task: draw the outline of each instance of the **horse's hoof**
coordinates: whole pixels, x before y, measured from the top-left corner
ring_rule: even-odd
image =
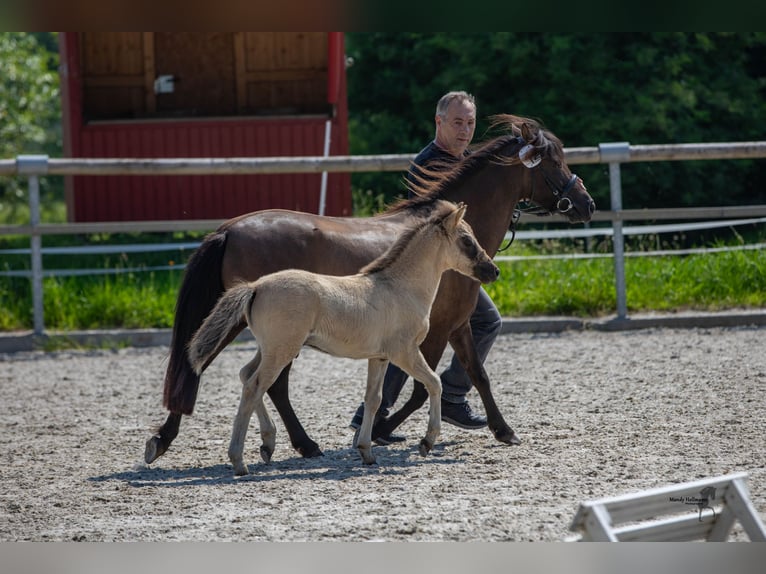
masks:
[[[235,477],[236,476],[244,476],[249,474],[249,471],[246,464],[241,464],[239,465],[235,465],[234,470]]]
[[[513,445],[520,445],[521,441],[517,434],[511,429],[507,429],[503,430],[495,431],[495,436],[498,441],[506,444]]]
[[[305,447],[297,447],[297,451],[302,457],[307,458],[313,458],[325,456],[318,446],[319,445],[314,444],[313,446]]]
[[[272,450],[267,447],[268,446],[262,445],[260,448],[260,453],[262,460],[266,463],[270,463],[272,454],[273,454]]]
[[[162,442],[160,435],[156,435],[148,439],[146,443],[144,458],[146,464],[150,464],[166,452],[167,448]]]
[[[426,439],[422,439],[420,442],[419,447],[419,452],[421,456],[425,457],[429,453],[432,448],[432,446]]]

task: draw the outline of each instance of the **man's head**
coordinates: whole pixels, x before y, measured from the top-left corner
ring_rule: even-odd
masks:
[[[476,104],[473,96],[464,91],[452,91],[444,95],[437,104],[435,117],[436,129],[435,143],[457,157],[461,157],[473,138],[476,122]]]

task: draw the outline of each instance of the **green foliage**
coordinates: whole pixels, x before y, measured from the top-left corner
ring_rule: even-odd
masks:
[[[62,156],[61,129],[61,109],[59,89],[58,55],[55,51],[55,38],[52,33],[40,33],[0,32],[0,159],[12,158],[18,155],[39,153],[57,157]],[[16,222],[28,217],[25,194],[25,181],[20,178],[1,177],[0,182],[0,222]],[[41,197],[43,206],[56,200],[60,206],[63,198],[63,186],[61,180],[54,178],[41,178]],[[59,218],[63,214],[59,211],[47,211],[44,215]]]
[[[670,311],[689,309],[712,311],[734,308],[760,308],[766,304],[766,250],[738,251],[699,255],[664,257],[643,257],[627,258],[625,265],[626,297],[629,312]],[[529,260],[500,263],[501,279],[485,287],[503,316],[558,315],[587,317],[613,314],[616,306],[613,260],[608,258],[581,260]]]
[[[625,141],[635,144],[690,143],[761,140],[766,132],[766,32],[723,33],[518,33],[348,33],[347,51],[355,63],[348,71],[351,153],[416,153],[433,137],[435,101],[447,90],[464,89],[476,95],[478,107],[477,142],[486,137],[486,116],[505,112],[539,119],[570,147],[595,146],[602,142]],[[624,208],[751,204],[766,203],[766,166],[762,160],[640,163],[623,166]],[[391,196],[404,193],[397,174],[360,174],[353,177],[354,185]],[[605,172],[605,166],[576,166],[586,181],[602,181],[600,187],[588,186],[599,205],[609,205],[608,179],[595,177]]]
[[[712,311],[733,308],[763,308],[766,304],[766,250],[754,250],[688,256],[627,258],[625,270],[629,313],[691,309]],[[44,308],[46,329],[71,330],[117,328],[168,328],[172,325],[175,302],[182,274],[174,270],[116,275],[60,278],[49,278],[44,281]],[[501,274],[500,280],[485,287],[503,316],[561,315],[566,316],[595,317],[614,314],[616,305],[613,262],[610,258],[595,259],[531,260],[500,262]],[[0,277],[0,331],[31,329],[32,324],[30,286],[28,279]],[[552,251],[562,253],[566,248],[544,245],[535,247],[515,248],[515,254],[530,255]]]
[[[169,327],[172,323],[178,279],[176,274],[150,272],[146,274],[128,274],[121,276],[49,279],[44,282],[45,301],[44,310],[46,325],[65,330],[115,327],[132,329]]]

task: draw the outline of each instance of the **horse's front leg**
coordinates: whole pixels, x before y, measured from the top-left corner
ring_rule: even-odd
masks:
[[[372,444],[371,436],[372,428],[375,416],[382,400],[382,387],[384,375],[389,362],[387,359],[369,359],[366,391],[364,399],[364,411],[363,420],[355,442],[365,464],[373,464],[377,462],[372,452]]]
[[[267,391],[284,424],[292,445],[296,451],[306,458],[324,456],[317,443],[310,438],[301,424],[290,402],[288,383],[292,361],[282,371],[275,382]]]
[[[409,362],[402,361],[401,368],[417,381],[420,381],[425,388],[430,399],[430,404],[428,425],[426,435],[420,442],[419,449],[421,456],[426,456],[428,452],[432,449],[440,433],[441,415],[441,381],[437,374],[431,369],[419,349],[416,355],[413,356]]]
[[[489,378],[475,347],[469,323],[466,322],[451,334],[449,341],[459,361],[466,371],[482,400],[487,417],[488,425],[497,440],[506,444],[517,445],[521,442],[518,436],[505,421],[496,403],[491,391]]]

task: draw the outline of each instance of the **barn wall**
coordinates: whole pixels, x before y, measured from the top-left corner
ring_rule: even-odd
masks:
[[[321,174],[280,174],[274,175],[191,176],[80,176],[73,178],[76,191],[73,207],[76,221],[146,220],[227,218],[259,209],[280,208],[318,213],[321,181]],[[82,157],[225,157],[322,156],[326,117],[311,118],[162,122],[131,122],[89,125],[81,133],[80,152]],[[328,174],[326,214],[351,215],[350,180],[349,174]],[[343,138],[335,137],[332,155],[345,153]]]
[[[65,154],[74,157],[243,157],[322,156],[326,121],[332,115],[331,155],[348,154],[345,70],[340,75],[340,96],[334,109],[328,103],[330,70],[339,69],[329,58],[342,59],[342,50],[335,56],[338,34],[330,45],[327,33],[161,33],[157,32],[109,33],[61,33],[62,47],[62,95],[65,112]],[[68,217],[74,221],[95,221],[227,218],[258,209],[279,208],[318,212],[321,174],[290,174],[284,175],[67,177]],[[350,175],[328,174],[326,214],[351,215]],[[154,78],[166,74],[174,76],[173,93],[155,93]]]

